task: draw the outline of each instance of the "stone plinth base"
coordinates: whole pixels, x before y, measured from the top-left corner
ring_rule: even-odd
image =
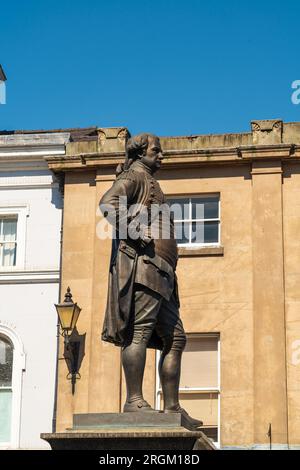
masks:
[[[158,412],[136,413],[121,413],[79,414],[73,416],[73,428],[67,430],[63,432],[48,434],[41,434],[41,438],[47,441],[53,450],[158,450],[215,450],[213,443],[204,433],[199,430],[195,431],[190,431],[181,426],[181,415],[178,413],[170,414],[166,414]]]
[[[49,434],[41,434],[41,438],[47,441],[53,450],[101,450],[105,451],[112,450],[211,450],[216,450],[211,441],[200,431],[189,431],[184,428],[139,428],[91,430],[76,430],[65,432]]]

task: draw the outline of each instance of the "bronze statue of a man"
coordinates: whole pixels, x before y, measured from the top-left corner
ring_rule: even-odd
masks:
[[[179,303],[177,286],[176,269],[178,254],[173,221],[169,211],[167,237],[162,236],[162,215],[158,210],[155,217],[150,216],[151,208],[166,205],[166,200],[158,182],[153,175],[160,168],[163,157],[159,138],[151,134],[141,134],[129,139],[126,146],[126,162],[118,168],[116,181],[101,199],[100,207],[104,215],[114,227],[114,236],[110,269],[108,299],[102,335],[102,339],[113,343],[122,347],[122,363],[125,375],[127,390],[127,397],[123,412],[142,412],[155,411],[143,398],[142,387],[147,347],[160,349],[159,373],[163,393],[164,413],[180,412],[187,428],[194,429],[202,425],[201,421],[192,418],[179,404],[179,389],[181,358],[186,342],[186,337],[179,313]],[[157,236],[153,237],[152,225],[158,224]],[[125,202],[122,207],[121,201]]]

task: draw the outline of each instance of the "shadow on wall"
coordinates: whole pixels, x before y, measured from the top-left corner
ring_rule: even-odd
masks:
[[[79,335],[77,328],[75,328],[72,333],[69,340],[69,344],[64,344],[64,351],[63,356],[66,362],[68,368],[68,372],[67,379],[71,381],[72,389],[72,394],[74,394],[76,381],[81,379],[80,370],[82,362],[85,355],[85,349],[86,333]]]
[[[59,187],[53,187],[52,189],[51,198],[51,202],[55,207],[57,209],[62,210],[63,206],[63,192],[64,180],[63,176],[56,176],[54,180],[54,183],[58,183]]]

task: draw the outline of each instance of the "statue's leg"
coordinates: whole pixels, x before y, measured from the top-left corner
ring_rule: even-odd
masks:
[[[186,411],[180,406],[179,399],[179,389],[181,366],[181,361],[182,355],[186,342],[186,337],[182,323],[179,314],[177,303],[173,295],[169,302],[163,301],[158,316],[156,331],[162,338],[164,346],[159,363],[159,372],[164,401],[164,412],[169,413],[179,412],[182,416],[183,425],[190,429],[195,429],[203,424],[202,421],[190,417]]]
[[[152,334],[156,321],[157,315],[163,298],[141,285],[136,285],[135,290],[133,308],[132,323],[130,327],[129,337],[122,351],[122,363],[125,376],[127,392],[126,402],[124,406],[124,411],[154,411],[144,399],[142,389],[143,380],[146,358],[146,352],[147,344]]]
[[[164,348],[164,350],[162,351],[159,363],[159,373],[162,389],[164,400],[164,410],[175,408],[179,405],[179,387],[180,375],[181,361],[182,351],[178,350]]]

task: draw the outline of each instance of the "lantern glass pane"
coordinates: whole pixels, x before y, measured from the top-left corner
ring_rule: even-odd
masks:
[[[76,325],[81,309],[76,303],[74,306],[74,311],[73,315],[72,322],[71,326],[72,330],[76,327]]]
[[[74,304],[69,305],[71,306],[65,305],[57,305],[56,307],[58,314],[61,326],[63,330],[67,330],[71,329],[72,321],[73,316]]]

